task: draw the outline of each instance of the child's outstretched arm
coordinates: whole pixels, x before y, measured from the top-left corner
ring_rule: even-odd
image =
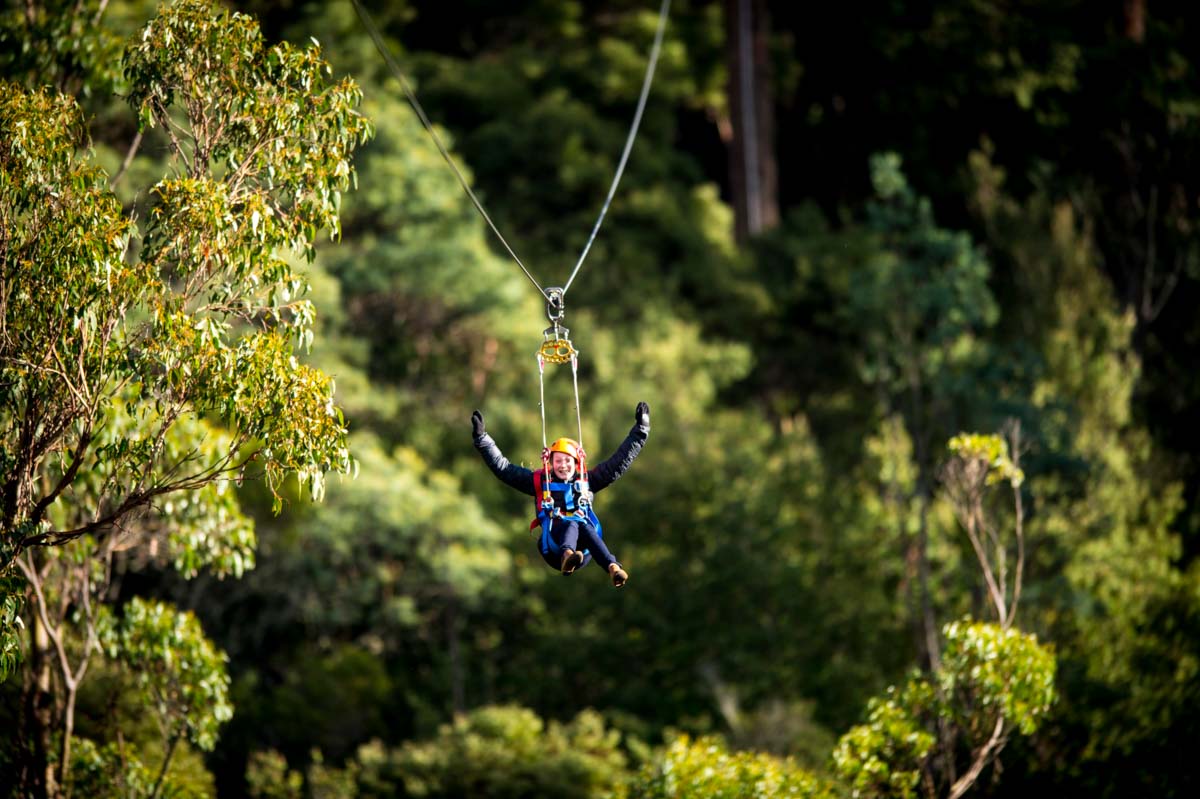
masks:
[[[630,432],[612,456],[593,468],[589,469],[589,487],[594,493],[608,486],[625,473],[639,454],[648,437],[650,428],[649,408],[647,403],[639,402],[635,411],[635,423]]]
[[[476,448],[485,462],[498,479],[513,488],[532,497],[534,493],[534,484],[532,471],[511,463],[503,454],[493,439],[485,430],[483,415],[479,410],[475,410],[472,415],[473,440]]]

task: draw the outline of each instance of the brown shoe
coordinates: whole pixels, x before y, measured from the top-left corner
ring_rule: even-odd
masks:
[[[628,578],[628,573],[618,564],[614,563],[609,566],[609,572],[614,587],[619,588],[624,585]]]
[[[566,547],[563,551],[560,569],[563,574],[570,574],[583,565],[584,557],[583,553]]]

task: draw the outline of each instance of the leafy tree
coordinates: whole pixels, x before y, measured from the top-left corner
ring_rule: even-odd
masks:
[[[290,249],[311,258],[319,230],[338,232],[338,200],[351,181],[350,155],[371,129],[355,108],[360,96],[352,81],[330,82],[318,47],[266,46],[253,19],[189,0],[164,7],[124,52],[130,102],[144,127],[162,132],[172,157],[165,175],[154,185],[144,234],[114,196],[104,175],[77,146],[88,141],[82,117],[72,98],[0,82],[0,258],[4,301],[0,369],[3,477],[0,540],[0,573],[23,575],[36,613],[25,617],[29,628],[31,767],[26,772],[33,793],[57,794],[71,759],[63,756],[58,776],[47,766],[55,706],[70,716],[52,692],[72,693],[96,644],[91,618],[83,626],[79,668],[68,666],[65,624],[47,614],[46,595],[58,596],[62,610],[98,601],[114,551],[162,537],[167,556],[188,575],[209,564],[236,574],[252,562],[253,537],[224,486],[232,479],[262,475],[272,490],[293,473],[319,498],[327,471],[350,469],[344,422],[332,401],[332,380],[293,357],[294,348],[312,340],[313,306],[302,298],[306,281],[281,254]],[[20,630],[10,613],[0,651],[9,652]],[[68,722],[62,745],[66,754],[71,739]]]
[[[364,747],[357,753],[359,797],[409,797],[446,798],[462,796],[523,797],[532,795],[554,797],[624,796],[625,757],[618,747],[620,734],[607,728],[595,711],[582,711],[570,723],[545,722],[528,709],[512,706],[483,707],[442,726],[437,735],[427,740],[411,742],[391,751],[374,744]]]
[[[101,748],[88,738],[79,739],[72,753],[71,774],[72,788],[81,795],[102,798],[125,796],[149,796],[155,783],[151,771],[137,758],[127,753],[123,753],[116,743]]]
[[[752,752],[730,752],[719,739],[710,737],[693,740],[686,736],[678,736],[668,744],[632,778],[632,795],[653,799],[771,799],[778,797],[804,799],[831,799],[839,795],[832,783],[798,767],[792,761]]]
[[[108,25],[100,24],[105,15],[108,0],[45,0],[9,6],[0,16],[0,69],[9,79],[32,86],[52,86],[57,92],[75,96],[111,93],[119,82],[122,40]]]
[[[931,702],[932,688],[924,681],[916,677],[899,690],[890,688],[885,698],[872,698],[867,709],[868,721],[853,728],[842,736],[832,757],[839,775],[849,788],[852,796],[880,796],[917,797],[923,771],[936,742],[936,736],[928,730],[921,715]]]
[[[914,674],[902,688],[890,690],[885,698],[872,699],[867,723],[851,729],[840,740],[833,756],[838,773],[856,797],[963,796],[974,784],[986,764],[992,760],[1015,731],[1028,735],[1039,729],[1055,699],[1055,659],[1051,649],[1038,643],[1035,637],[992,624],[957,621],[944,627],[945,647],[942,665],[931,681]],[[966,749],[965,770],[958,770],[958,735]],[[947,741],[946,727],[954,728],[954,736]]]
[[[979,334],[995,322],[997,307],[987,283],[989,264],[967,234],[937,227],[929,201],[913,192],[894,153],[874,157],[871,166],[876,199],[868,205],[866,229],[877,238],[876,248],[854,272],[848,306],[854,320],[859,320],[863,346],[860,367],[863,380],[878,390],[882,415],[901,417],[912,445],[916,476],[911,495],[918,505],[916,534],[900,536],[906,545],[906,560],[916,568],[910,586],[911,611],[921,627],[924,655],[935,668],[939,656],[929,560],[929,510],[933,494],[936,445],[968,420],[956,418],[955,408],[971,407],[970,394],[985,352]]]
[[[1012,625],[1019,603],[1025,563],[1024,514],[1020,487],[1025,477],[1018,465],[1021,444],[1019,424],[1010,425],[1013,457],[1009,456],[1010,447],[1006,440],[995,435],[961,434],[951,439],[948,446],[952,458],[941,469],[941,479],[949,499],[970,542],[984,580],[989,609],[994,613],[1001,628],[1006,629]],[[995,520],[994,511],[985,510],[987,487],[1007,481],[1013,490],[1013,543],[1009,542]],[[1010,556],[1014,571],[1009,575]]]
[[[1135,315],[1121,308],[1112,285],[1101,271],[1090,219],[1067,202],[1056,202],[1045,188],[1024,204],[1013,199],[1006,174],[984,150],[972,158],[976,209],[988,227],[989,239],[1009,241],[1020,326],[1038,331],[1033,341],[1043,364],[1029,393],[1041,419],[1037,439],[1048,449],[1030,483],[1046,509],[1030,519],[1029,531],[1040,543],[1029,574],[1037,600],[1026,608],[1058,644],[1063,702],[1054,717],[1053,754],[1028,751],[1022,765],[1056,786],[1076,779],[1094,792],[1173,791],[1178,781],[1169,765],[1177,756],[1170,741],[1187,732],[1200,695],[1193,688],[1197,574],[1182,555],[1187,539],[1177,533],[1183,491],[1173,459],[1153,442],[1134,409],[1143,371],[1134,344]],[[1065,776],[1056,763],[1083,762],[1078,775]]]
[[[323,503],[292,502],[286,515],[259,523],[263,538],[259,567],[234,585],[222,586],[196,608],[234,660],[238,714],[226,732],[227,752],[270,746],[283,754],[294,768],[304,769],[313,749],[337,763],[373,737],[389,743],[436,727],[449,711],[469,708],[495,697],[496,652],[491,619],[509,608],[513,566],[507,542],[510,534],[492,520],[458,480],[403,446],[388,455],[377,439],[364,433],[351,438],[362,473],[353,481],[333,481]],[[217,584],[206,576],[200,586]]]
[[[255,799],[298,799],[302,796],[303,778],[301,774],[288,770],[286,760],[278,751],[258,751],[252,756],[247,772],[248,794]]]
[[[1008,442],[999,437],[964,433],[949,440],[950,457],[940,472],[944,488],[976,555],[989,606],[998,623],[954,622],[943,627],[944,647],[927,676],[915,672],[904,686],[870,702],[868,722],[845,733],[834,753],[835,767],[856,796],[946,796],[956,799],[968,792],[1016,731],[1029,735],[1041,726],[1056,698],[1055,677],[1056,662],[1053,650],[1012,628],[1021,593],[1025,561],[1024,516],[1020,487],[1025,477],[1019,465],[1020,429],[1013,425]],[[1013,493],[1013,543],[1007,539],[990,495],[990,487],[1007,482]],[[1011,579],[1008,572],[1010,550],[1015,550]]]
[[[185,739],[202,750],[211,750],[217,738],[217,728],[233,714],[228,700],[229,680],[225,670],[225,657],[205,638],[197,620],[190,613],[180,613],[161,603],[148,603],[136,598],[124,607],[121,618],[101,633],[102,642],[111,658],[119,660],[132,672],[145,706],[154,708],[166,753],[153,785],[147,795],[153,797],[159,795],[176,746]]]

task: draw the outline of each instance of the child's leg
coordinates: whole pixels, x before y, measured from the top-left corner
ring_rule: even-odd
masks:
[[[588,556],[578,550],[579,528],[578,522],[570,521],[563,526],[562,537],[562,559],[560,565],[560,571],[565,575],[569,575],[585,564]]]
[[[575,550],[579,549],[580,526],[575,522],[557,518],[552,523],[549,535],[551,540],[549,547],[540,535],[538,548],[544,562],[553,569],[560,570],[563,551],[568,548]]]
[[[607,571],[610,565],[618,562],[609,550],[602,539],[597,535],[594,527],[587,523],[580,523],[578,534],[580,546],[590,551],[590,555],[594,556],[597,563],[601,568]]]
[[[580,526],[577,522],[564,520],[560,519],[556,519],[551,534],[555,536],[556,541],[562,549],[570,549],[575,550],[579,549]]]

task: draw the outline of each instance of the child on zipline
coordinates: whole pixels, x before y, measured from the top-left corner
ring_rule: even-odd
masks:
[[[635,411],[635,424],[614,454],[597,466],[587,470],[588,486],[581,486],[579,464],[582,453],[578,442],[568,438],[557,439],[548,447],[550,480],[548,486],[554,505],[553,513],[541,509],[533,526],[540,524],[539,550],[546,564],[568,576],[594,558],[607,571],[615,588],[623,586],[629,576],[603,542],[600,523],[591,509],[591,495],[604,489],[622,476],[639,454],[648,437],[650,425],[648,403],[639,402]],[[502,482],[523,493],[534,497],[537,505],[545,476],[543,469],[532,471],[509,462],[490,435],[486,433],[482,413],[476,409],[472,415],[474,444],[487,465]]]

